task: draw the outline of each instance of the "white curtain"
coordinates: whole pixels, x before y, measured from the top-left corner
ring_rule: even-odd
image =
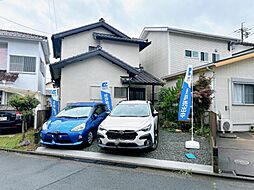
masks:
[[[243,96],[243,84],[238,84],[234,83],[233,88],[233,103],[238,103],[238,104],[240,103],[244,103]]]

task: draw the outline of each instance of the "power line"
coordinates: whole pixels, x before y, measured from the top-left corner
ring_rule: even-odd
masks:
[[[244,37],[245,39],[248,38],[251,34],[250,30],[253,28],[250,28],[244,27],[244,22],[241,23],[241,28],[234,31],[234,33],[240,34],[241,36],[241,40],[243,43]]]
[[[2,16],[0,16],[0,18],[4,20],[15,24],[29,29],[35,31],[47,34],[51,34],[50,35],[53,33],[46,32],[41,30],[35,29],[33,28],[19,23],[9,19]]]

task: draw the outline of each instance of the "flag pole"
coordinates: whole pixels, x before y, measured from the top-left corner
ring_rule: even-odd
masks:
[[[192,111],[191,116],[192,114],[191,123],[191,128],[192,126],[191,135],[191,141],[194,141],[194,119],[193,121],[194,117],[193,115],[194,111],[194,107],[193,104],[194,106],[193,99],[194,101],[193,94],[193,86],[194,80],[193,82],[194,78],[192,73],[192,78],[191,82],[192,88],[191,86],[192,90],[191,88],[191,95],[192,99],[191,102],[192,100],[192,105],[191,109]]]
[[[194,80],[193,71],[192,69],[191,84],[191,102],[192,100],[191,106],[192,104],[191,109],[192,112],[191,116],[192,114],[191,119],[191,139],[190,141],[186,141],[185,144],[185,148],[190,149],[200,149],[200,145],[199,142],[195,141],[194,140],[194,110],[193,112],[194,108],[194,106],[193,99],[194,101],[193,94],[193,86]]]

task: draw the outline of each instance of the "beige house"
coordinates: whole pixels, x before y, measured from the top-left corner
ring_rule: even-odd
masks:
[[[59,88],[60,86],[60,107],[63,108],[68,102],[85,101],[101,101],[100,92],[100,83],[107,80],[110,84],[113,106],[117,104],[119,101],[129,99],[129,100],[140,99],[144,100],[149,99],[153,100],[154,96],[147,93],[147,89],[151,88],[154,95],[154,86],[164,84],[161,80],[155,77],[144,70],[140,64],[139,59],[139,53],[151,43],[143,39],[131,38],[108,24],[101,18],[100,21],[89,25],[52,35],[54,58],[60,58],[60,61],[50,64],[50,68],[52,79]]]
[[[199,73],[204,72],[208,76],[212,77],[212,87],[215,92],[211,110],[215,112],[221,116],[219,127],[219,130],[223,131],[246,131],[253,130],[254,126],[254,119],[253,115],[254,111],[254,48],[240,52],[229,58],[223,59],[213,63],[209,63],[205,65],[194,67],[194,80],[197,79]],[[177,80],[180,75],[184,75],[185,71],[182,71],[177,73],[169,75],[163,78],[166,82],[166,86],[174,86]]]

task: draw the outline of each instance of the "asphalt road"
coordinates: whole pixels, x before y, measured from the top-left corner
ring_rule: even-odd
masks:
[[[119,189],[123,190],[128,189],[134,190],[137,189],[155,190],[172,189],[186,189],[190,190],[207,189],[221,189],[225,190],[230,189],[254,189],[254,183],[243,181],[232,180],[201,176],[177,173],[140,168],[130,168],[102,165],[64,160],[53,158],[39,156],[25,155],[0,151],[0,189],[7,190],[32,190],[41,189],[45,190],[50,189],[50,190],[59,189],[63,190],[96,189],[96,190]]]

